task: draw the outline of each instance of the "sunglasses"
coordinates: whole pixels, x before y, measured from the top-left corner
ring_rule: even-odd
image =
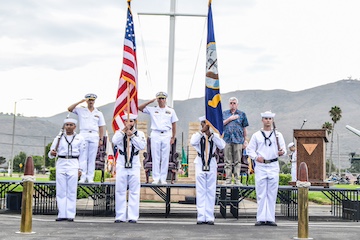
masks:
[[[163,97],[157,99],[163,100],[166,98],[161,98]]]
[[[236,104],[238,103],[235,102],[230,102],[231,105]]]

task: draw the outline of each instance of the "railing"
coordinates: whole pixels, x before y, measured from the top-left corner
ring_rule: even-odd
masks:
[[[310,187],[308,191],[313,191],[322,192],[331,202],[330,213],[333,217],[357,221],[360,220],[360,189],[341,189],[332,187],[328,188],[320,187]],[[93,199],[92,215],[114,215],[115,207],[115,182],[78,184],[78,188],[83,190],[89,198]],[[228,205],[231,213],[236,218],[238,218],[238,210],[239,203],[255,191],[255,186],[240,186],[242,187],[223,185],[217,185],[217,191],[216,204],[220,205],[220,212],[225,219]],[[57,214],[56,193],[56,185],[54,181],[48,182],[34,182],[33,214]],[[298,188],[291,186],[279,186],[278,193],[278,202],[280,205],[280,213],[290,219],[297,220],[298,212],[297,203],[298,205]],[[165,218],[170,214],[171,206],[170,198],[172,188],[195,188],[195,184],[179,184],[157,185],[142,183],[140,187],[150,187],[165,203]],[[22,194],[14,192],[17,187],[22,185],[22,181],[0,181],[0,209],[8,209],[10,203],[15,204],[20,209],[21,202],[7,201],[13,193],[15,198]]]

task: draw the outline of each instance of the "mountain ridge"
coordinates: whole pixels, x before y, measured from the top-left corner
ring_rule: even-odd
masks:
[[[357,120],[360,116],[359,106],[360,102],[360,81],[347,79],[299,91],[290,91],[281,89],[267,90],[239,90],[221,94],[223,111],[229,109],[228,100],[232,95],[239,99],[239,109],[245,112],[249,121],[248,132],[250,136],[261,127],[261,120],[260,113],[270,109],[276,114],[275,119],[277,128],[283,134],[287,144],[293,140],[293,129],[299,129],[306,118],[304,129],[319,129],[324,122],[332,122],[329,113],[332,106],[339,106],[342,110],[342,118],[335,126],[333,158],[337,157],[337,136],[339,140],[339,153],[341,157],[341,166],[349,165],[348,156],[349,152],[360,152],[360,138],[346,129],[344,125],[350,125],[360,130],[360,124]],[[35,117],[16,117],[16,139],[14,147],[16,155],[20,150],[33,155],[44,155],[42,147],[52,141],[60,129],[67,112],[65,111],[50,117],[41,118]],[[204,115],[204,97],[174,101],[174,107],[179,119],[177,126],[178,149],[181,149],[181,137],[183,132],[185,146],[188,146],[188,122],[198,122],[198,117]],[[0,118],[0,155],[9,158],[11,154],[11,144],[13,116],[2,114]],[[96,107],[103,112],[110,137],[113,135],[111,125],[114,102]],[[150,127],[150,119],[147,114],[139,113],[139,121],[147,121]],[[139,99],[139,105],[146,101]],[[38,137],[28,137],[33,135]]]

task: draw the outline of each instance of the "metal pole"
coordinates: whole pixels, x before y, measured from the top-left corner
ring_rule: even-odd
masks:
[[[340,169],[341,171],[340,160],[340,154],[339,150],[340,152],[339,148],[340,150],[339,145],[339,135],[337,132],[337,140],[338,154],[338,169],[339,177],[340,177],[341,172]]]
[[[172,14],[170,16],[169,44],[168,63],[169,63],[168,68],[168,88],[167,92],[168,92],[167,104],[171,107],[173,107],[173,88],[174,68],[174,62],[175,42],[175,16]],[[172,13],[175,13],[176,9],[176,0],[171,0],[170,11]]]
[[[10,162],[11,160],[10,169],[10,177],[12,177],[13,170],[14,158],[14,145],[15,131],[16,115],[16,107],[17,103],[15,100],[14,107],[14,114],[13,121],[12,138],[11,153],[11,157]],[[33,100],[30,98],[23,98],[25,99],[21,99],[17,102],[19,102],[23,100]]]
[[[168,86],[167,91],[168,95],[167,100],[167,105],[173,107],[173,89],[174,67],[174,63],[175,41],[175,17],[179,16],[192,17],[207,17],[207,15],[201,14],[192,14],[180,13],[176,13],[176,0],[171,0],[170,7],[170,13],[143,13],[139,12],[138,15],[146,15],[165,16],[169,16],[170,18],[169,44],[168,63]]]
[[[45,174],[46,164],[46,136],[44,136],[44,172]]]
[[[17,102],[15,100],[14,107],[14,112],[13,121],[12,138],[11,153],[11,157],[10,161],[11,159],[10,170],[10,177],[12,177],[13,170],[14,158],[14,142],[15,132],[16,110],[16,106]]]

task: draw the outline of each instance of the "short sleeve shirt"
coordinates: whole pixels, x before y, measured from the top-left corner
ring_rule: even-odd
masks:
[[[239,118],[228,123],[228,124],[224,125],[224,135],[223,139],[224,139],[226,143],[228,143],[243,144],[245,139],[244,138],[244,133],[243,135],[244,129],[245,127],[249,126],[247,118],[245,113],[237,109],[234,114],[232,114],[230,110],[227,110],[223,112],[223,120],[225,120],[231,116],[231,115],[239,115]]]
[[[91,112],[88,108],[82,107],[76,107],[73,111],[73,113],[77,114],[79,120],[80,130],[91,131],[93,131],[98,132],[100,126],[104,126],[106,125],[103,114],[96,108]]]
[[[163,131],[167,131],[172,129],[172,123],[179,121],[175,111],[175,110],[167,106],[163,108],[161,108],[157,106],[153,107],[147,106],[143,109],[143,112],[150,115],[151,119],[151,129],[154,130]]]

